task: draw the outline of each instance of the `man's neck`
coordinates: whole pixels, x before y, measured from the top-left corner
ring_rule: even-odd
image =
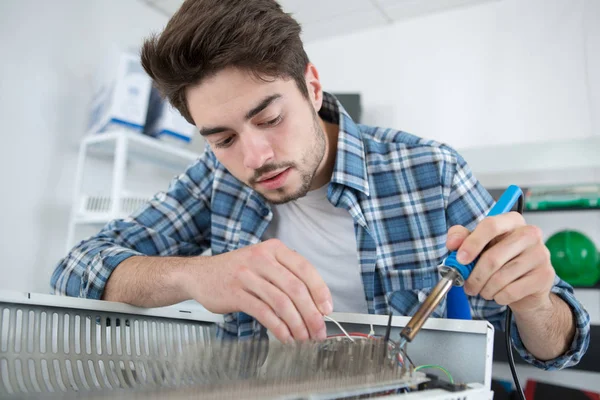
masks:
[[[339,131],[339,125],[327,122],[319,117],[319,123],[325,135],[325,153],[321,162],[318,168],[317,173],[313,182],[313,185],[310,190],[315,190],[330,182],[335,164],[337,152],[337,146]]]

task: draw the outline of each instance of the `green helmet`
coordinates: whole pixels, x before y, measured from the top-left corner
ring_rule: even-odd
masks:
[[[574,286],[593,286],[600,280],[600,256],[593,242],[585,235],[579,232],[570,230],[566,230],[555,233],[546,242],[546,246],[550,250],[551,258],[551,262],[558,276],[567,282]]]

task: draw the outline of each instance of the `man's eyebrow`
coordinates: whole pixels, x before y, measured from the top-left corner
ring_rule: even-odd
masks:
[[[283,96],[280,94],[273,94],[263,99],[257,106],[253,108],[245,114],[245,119],[248,120],[252,118],[258,114],[265,109],[276,100]],[[214,127],[203,127],[198,130],[202,136],[207,136],[223,132],[229,130],[229,128],[222,126],[218,126]]]
[[[252,109],[245,115],[245,119],[248,120],[252,118],[258,114],[266,108],[272,103],[276,100],[282,97],[282,95],[280,94],[273,94],[263,99],[257,106]]]
[[[198,130],[202,136],[208,136],[214,134],[223,132],[228,130],[228,127],[218,126],[216,127],[206,128],[204,127]]]

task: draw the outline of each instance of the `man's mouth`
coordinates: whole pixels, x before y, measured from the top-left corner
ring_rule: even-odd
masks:
[[[281,188],[285,183],[288,176],[292,168],[290,167],[281,170],[266,174],[262,176],[256,181],[256,185],[264,188],[268,190],[273,190]]]
[[[259,183],[266,181],[267,181],[274,178],[288,169],[288,168],[285,169],[266,174],[260,177],[256,182]]]

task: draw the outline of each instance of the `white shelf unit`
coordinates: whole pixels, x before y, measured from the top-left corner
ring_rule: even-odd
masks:
[[[152,163],[159,166],[177,169],[181,172],[198,158],[198,154],[193,152],[133,131],[123,129],[104,133],[85,136],[81,143],[78,156],[74,191],[72,209],[69,221],[66,246],[68,252],[74,244],[75,231],[78,225],[85,225],[104,224],[114,219],[123,218],[129,215],[145,202],[149,200],[149,196],[142,195],[128,192],[124,187],[128,161],[134,159]],[[91,196],[83,192],[82,188],[85,177],[85,165],[86,159],[94,154],[99,155],[112,155],[113,159],[111,185],[110,192],[102,196]]]
[[[567,140],[492,146],[457,149],[467,162],[477,178],[487,187],[503,187],[514,183],[522,186],[541,185],[550,185],[570,183],[600,183],[600,135],[593,135],[588,137],[571,139]]]
[[[459,149],[459,153],[468,161],[472,169],[483,174],[495,174],[517,172],[524,172],[571,169],[588,168],[600,168],[600,159],[597,154],[600,149],[600,134],[587,137],[558,141],[526,143]]]

